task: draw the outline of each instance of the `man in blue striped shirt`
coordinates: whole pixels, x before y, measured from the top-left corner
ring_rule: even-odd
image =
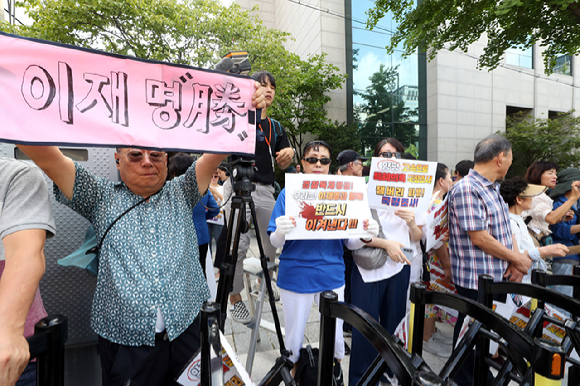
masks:
[[[449,223],[449,248],[453,280],[459,294],[472,299],[477,299],[478,276],[484,274],[491,275],[495,281],[509,280],[519,282],[531,266],[531,260],[528,255],[519,252],[511,231],[508,208],[499,192],[499,181],[503,180],[512,162],[511,143],[502,136],[492,135],[482,140],[476,147],[474,155],[474,167],[467,176],[454,185],[450,191],[448,199]],[[471,385],[473,381],[473,362],[468,358],[464,370],[454,379],[459,385]],[[454,333],[454,347],[457,340],[465,315],[459,314]]]

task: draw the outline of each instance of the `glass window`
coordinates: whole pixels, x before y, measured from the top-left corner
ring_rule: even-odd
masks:
[[[572,74],[572,57],[569,55],[561,55],[556,58],[556,64],[553,69],[553,72],[559,74],[567,75],[571,76]]]
[[[520,48],[511,48],[506,50],[505,54],[506,64],[515,66],[525,68],[533,69],[533,47],[530,47],[526,49]]]
[[[398,139],[406,146],[413,144],[418,146],[419,105],[425,103],[420,97],[419,88],[419,55],[415,54],[402,59],[402,50],[397,48],[392,55],[387,54],[385,47],[396,25],[389,11],[372,31],[366,29],[366,25],[356,22],[367,19],[366,10],[374,6],[374,2],[367,0],[351,1],[353,18],[352,29],[353,62],[357,65],[353,69],[353,117],[360,129],[361,140],[366,150],[373,149],[377,142],[386,137],[392,136]],[[425,60],[423,55],[421,60]]]

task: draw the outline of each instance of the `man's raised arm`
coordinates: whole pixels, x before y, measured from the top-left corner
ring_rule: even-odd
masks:
[[[67,157],[55,146],[39,146],[17,145],[29,158],[35,162],[60,189],[67,199],[71,200],[73,195],[75,176],[75,166],[73,161]]]

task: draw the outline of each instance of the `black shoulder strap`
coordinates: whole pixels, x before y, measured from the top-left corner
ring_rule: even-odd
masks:
[[[124,216],[133,209],[140,205],[146,201],[151,197],[156,194],[160,192],[159,191],[149,196],[144,198],[126,210],[113,221],[109,226],[105,232],[98,245],[92,248],[85,253],[86,254],[98,254],[106,237],[106,236],[112,227]]]
[[[274,143],[278,142],[277,141],[278,136],[282,137],[283,135],[282,127],[280,123],[274,119],[270,118],[273,127],[272,128],[274,131],[275,136],[275,140]]]

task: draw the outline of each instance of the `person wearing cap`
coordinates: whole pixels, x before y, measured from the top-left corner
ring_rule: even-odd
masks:
[[[367,161],[368,159],[360,156],[359,153],[353,150],[344,150],[337,155],[338,168],[341,175],[354,176],[362,177],[363,169],[363,161]]]
[[[580,224],[578,224],[579,216],[579,200],[572,205],[573,214],[567,217],[564,221],[551,225],[552,237],[554,243],[558,242],[570,247],[579,245]],[[555,210],[566,204],[575,193],[580,180],[580,170],[570,168],[561,172],[557,179],[557,185],[548,195],[554,200],[553,209]],[[552,273],[562,275],[571,275],[573,272],[573,267],[579,264],[580,256],[577,254],[570,254],[563,257],[554,257],[552,265]],[[553,289],[568,296],[573,296],[573,288],[569,286],[554,286]]]
[[[515,178],[503,181],[500,187],[500,193],[509,208],[509,213],[511,228],[513,234],[520,252],[527,251],[533,262],[528,274],[524,276],[523,282],[530,282],[531,269],[536,269],[546,270],[547,266],[543,259],[549,256],[554,256],[563,257],[568,252],[568,248],[564,245],[560,243],[540,247],[536,247],[532,237],[527,230],[527,227],[522,217],[522,212],[529,210],[532,206],[532,200],[546,191],[548,187],[532,184],[528,184],[524,178],[520,177]]]
[[[337,155],[338,169],[338,175],[355,176],[362,177],[363,167],[363,161],[367,161],[368,159],[360,156],[359,153],[353,150],[344,150]],[[343,257],[346,269],[345,270],[345,292],[344,296],[347,303],[351,303],[351,277],[354,261],[352,255],[352,251],[344,246],[343,251]],[[343,329],[346,335],[350,335],[352,332],[352,326],[347,323],[343,324]],[[350,351],[345,341],[345,347],[346,353]]]

